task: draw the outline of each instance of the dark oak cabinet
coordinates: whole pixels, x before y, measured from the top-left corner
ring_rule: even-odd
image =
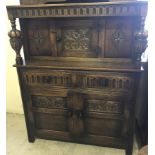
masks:
[[[147,2],[134,1],[118,2],[114,0],[109,2],[99,2],[95,3],[86,1],[77,1],[80,3],[70,3],[70,1],[64,1],[64,4],[52,1],[40,0],[28,0],[30,1],[21,0],[21,5],[17,6],[7,6],[8,15],[12,28],[9,34],[11,46],[16,51],[16,64],[14,65],[17,69],[23,104],[24,111],[28,134],[28,138],[30,142],[34,142],[35,138],[52,139],[105,146],[126,149],[126,155],[132,155],[132,150],[133,140],[135,104],[138,84],[141,72],[141,55],[145,50],[147,46],[147,33],[144,29],[145,18],[147,13]],[[19,17],[21,31],[17,30],[15,21]],[[20,55],[20,50],[23,45],[25,61]]]

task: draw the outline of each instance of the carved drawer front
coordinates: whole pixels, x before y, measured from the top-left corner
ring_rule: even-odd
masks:
[[[44,87],[45,86],[54,86],[71,87],[72,85],[72,74],[68,72],[61,71],[57,71],[49,70],[47,72],[38,70],[38,71],[33,70],[31,71],[25,71],[23,74],[23,78],[26,84],[27,85],[32,86],[39,85]]]
[[[26,85],[31,86],[35,86],[37,85],[42,87],[46,86],[48,87],[52,86],[61,87],[68,87],[86,89],[100,89],[104,90],[105,89],[112,90],[112,89],[116,91],[119,90],[124,90],[129,91],[133,90],[134,86],[134,79],[132,75],[132,74],[123,73],[105,72],[91,72],[83,71],[85,72],[79,71],[65,71],[49,70],[45,71],[37,70],[30,70],[32,71],[27,71],[23,72],[23,78]]]
[[[82,88],[88,88],[105,89],[114,89],[116,90],[121,89],[132,90],[134,86],[134,80],[132,76],[132,74],[120,73],[101,72],[84,72],[78,75],[81,77],[79,82]]]

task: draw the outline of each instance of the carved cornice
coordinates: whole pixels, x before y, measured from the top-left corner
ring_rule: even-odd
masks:
[[[79,5],[75,4],[69,5],[34,5],[12,6],[8,6],[7,8],[9,19],[16,18],[28,18],[53,17],[83,17],[88,16],[86,17],[101,16],[140,16],[143,14],[144,17],[144,12],[141,10],[143,10],[147,7],[147,3],[142,2],[136,3],[114,3],[110,2],[112,3],[88,3]]]

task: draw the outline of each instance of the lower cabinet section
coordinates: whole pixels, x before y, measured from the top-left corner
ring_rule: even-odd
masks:
[[[54,139],[68,141],[101,145],[105,145],[109,146],[124,148],[125,136],[128,132],[128,116],[125,112],[126,104],[124,100],[124,97],[118,96],[113,95],[112,99],[104,94],[102,96],[98,94],[98,95],[93,93],[83,94],[78,92],[68,91],[70,92],[63,96],[59,95],[62,93],[55,93],[51,96],[35,95],[31,95],[33,116],[34,118],[35,133],[36,137],[44,138],[49,139]]]
[[[55,71],[49,70],[46,74],[40,70],[39,70],[31,75],[31,71],[24,71],[22,76],[24,85],[27,91],[26,103],[29,109],[30,120],[32,128],[32,138],[38,138],[58,140],[81,143],[113,147],[126,149],[130,152],[132,148],[133,123],[134,95],[134,86],[135,82],[132,74],[122,73],[115,74],[110,72],[103,73],[87,72],[58,71],[55,75]]]

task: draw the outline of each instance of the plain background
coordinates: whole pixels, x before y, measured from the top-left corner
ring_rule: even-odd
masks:
[[[6,81],[7,79],[6,86],[6,111],[12,113],[16,113],[23,114],[23,111],[21,98],[19,86],[17,74],[16,69],[13,65],[15,62],[15,53],[11,47],[9,42],[9,38],[7,34],[11,29],[10,21],[8,20],[6,20],[6,32],[5,39],[6,43],[5,46],[6,50],[7,64],[6,68],[7,74]],[[7,0],[6,3],[6,5],[17,5],[19,4],[19,0]],[[5,18],[8,19],[7,15],[7,11],[5,9],[4,15],[5,13]],[[16,22],[17,26],[17,29],[21,29],[19,27],[18,19]]]

